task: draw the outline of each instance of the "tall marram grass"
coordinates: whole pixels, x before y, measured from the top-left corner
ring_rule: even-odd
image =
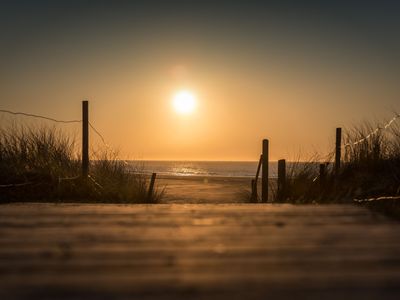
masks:
[[[376,197],[388,195],[398,195],[400,191],[400,127],[396,124],[386,131],[379,130],[369,138],[356,145],[351,146],[346,148],[343,167],[338,177],[343,182],[348,183],[339,190],[342,194],[345,193],[358,198]],[[365,124],[354,129],[345,136],[345,141],[351,141],[364,138],[376,127],[370,124]]]
[[[319,170],[317,161],[320,159],[315,154],[312,158],[307,161],[300,161],[298,160],[289,164],[288,163],[287,178],[286,183],[285,194],[283,198],[283,202],[300,203],[315,202],[320,196],[321,191],[320,187],[317,183]]]
[[[135,170],[128,170],[124,164],[113,155],[106,151],[101,150],[93,153],[90,168],[90,176],[87,180],[81,177],[81,160],[75,139],[54,127],[36,127],[12,126],[0,129],[0,202],[17,201],[55,201],[129,203],[151,203],[158,202],[162,196],[162,192],[156,192],[148,198],[147,192],[148,186],[146,177],[141,173],[139,167]]]
[[[366,123],[344,131],[344,145],[349,144],[343,150],[342,164],[338,174],[334,174],[333,157],[327,161],[327,172],[324,178],[319,177],[318,159],[313,159],[306,163],[294,164],[287,179],[287,189],[284,202],[301,203],[314,202],[318,203],[341,202],[351,202],[354,198],[361,199],[400,195],[400,127],[397,122],[387,129],[380,129],[374,132],[375,128],[379,128],[379,124]],[[363,140],[357,144],[353,142]],[[375,133],[368,136],[371,132]]]

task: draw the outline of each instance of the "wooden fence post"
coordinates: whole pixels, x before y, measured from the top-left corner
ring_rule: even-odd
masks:
[[[152,174],[149,187],[148,194],[148,200],[150,200],[153,194],[154,185],[156,177],[156,173],[152,173]]]
[[[82,176],[83,178],[87,178],[89,173],[89,114],[88,101],[82,101]]]
[[[341,161],[341,143],[342,129],[340,128],[336,128],[336,140],[335,159],[335,175],[338,175],[339,173]]]
[[[282,160],[278,160],[278,178],[277,195],[277,199],[280,203],[281,202],[285,200],[286,192],[286,163],[285,159],[280,159]]]
[[[269,172],[268,168],[269,160],[269,143],[268,139],[264,139],[262,143],[262,202],[264,203],[268,202],[268,189],[269,185],[268,178]]]
[[[252,188],[251,201],[254,202],[258,202],[258,196],[257,189],[258,179],[260,171],[260,170],[262,163],[262,155],[260,155],[259,161],[256,174],[255,179],[252,180]]]

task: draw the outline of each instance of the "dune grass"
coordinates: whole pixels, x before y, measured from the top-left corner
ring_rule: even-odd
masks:
[[[287,165],[286,182],[285,193],[279,201],[284,202],[296,203],[300,203],[315,202],[320,196],[321,191],[319,186],[317,182],[318,178],[318,166],[319,164],[314,161],[318,161],[318,159],[315,155],[313,158],[306,162],[298,161],[292,162]],[[278,200],[276,196],[276,202]],[[276,195],[278,194],[276,191]]]
[[[381,129],[375,131],[375,128],[379,128],[379,124],[366,123],[344,131],[344,145],[341,168],[337,175],[334,171],[333,156],[326,161],[322,161],[315,157],[308,162],[304,163],[293,164],[288,173],[286,194],[282,202],[299,203],[336,203],[351,202],[355,199],[363,199],[396,196],[400,196],[400,127],[397,123],[385,130]],[[324,178],[319,177],[319,163],[326,163],[326,172]],[[396,201],[390,200],[390,207],[396,206]],[[383,204],[386,201],[381,201],[382,204],[373,203],[375,207]],[[355,145],[354,142],[363,140]],[[368,136],[371,132],[375,134]]]
[[[74,138],[54,127],[27,127],[14,125],[0,130],[0,202],[19,201],[40,201],[53,202],[62,201],[85,202],[136,203],[155,203],[161,200],[162,192],[157,191],[148,197],[148,180],[138,167],[134,170],[128,169],[123,162],[117,159],[116,155],[103,150],[97,151],[91,154],[90,173],[89,178],[81,178],[81,160],[77,143]]]

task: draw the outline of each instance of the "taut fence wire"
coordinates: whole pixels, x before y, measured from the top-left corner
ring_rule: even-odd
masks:
[[[346,149],[348,147],[352,148],[353,147],[371,138],[375,135],[380,131],[382,130],[386,130],[391,127],[396,120],[400,118],[400,114],[398,114],[396,113],[394,117],[384,125],[382,127],[380,126],[377,127],[367,135],[364,137],[356,141],[347,143],[341,146],[342,149]]]
[[[30,185],[35,183],[33,182],[25,182],[25,183],[9,184],[2,184],[1,183],[0,188],[5,188],[20,187]]]
[[[15,112],[7,110],[0,109],[0,112],[9,114],[14,115],[19,115],[36,118],[43,119],[54,122],[59,123],[79,123],[83,121],[81,120],[59,120],[52,118],[40,115],[33,114],[21,112]]]
[[[375,201],[388,200],[400,200],[400,196],[380,196],[382,197],[377,197],[362,199],[353,199],[354,202],[361,203],[371,202]]]
[[[9,110],[0,109],[0,113],[10,114],[11,115],[16,116],[20,115],[21,116],[45,120],[57,123],[69,124],[74,123],[82,123],[82,120],[61,120],[41,115],[22,112],[17,112]],[[107,149],[113,153],[115,153],[110,145],[106,141],[103,135],[99,131],[99,130],[95,128],[93,124],[89,122],[89,126],[107,148]],[[31,182],[26,182],[24,183],[4,184],[0,185],[0,188],[7,188],[20,187],[33,184],[35,183]],[[60,184],[63,181],[67,181],[76,180],[81,178],[81,174],[76,176],[68,177],[59,177],[58,180]],[[102,189],[103,187],[94,179],[93,175],[90,175],[89,178],[96,186]],[[124,164],[128,165],[128,162],[126,160],[122,160]]]
[[[353,142],[349,142],[340,146],[341,150],[347,150],[345,149],[349,148],[353,149],[356,146],[370,139],[380,131],[389,129],[400,117],[400,114],[396,113],[393,118],[392,118],[382,126],[379,126],[370,132],[364,137]],[[335,151],[333,151],[328,154],[323,157],[325,157],[325,161],[330,161],[333,156],[334,158]],[[320,175],[318,174],[313,180],[313,182],[315,182],[319,179]]]

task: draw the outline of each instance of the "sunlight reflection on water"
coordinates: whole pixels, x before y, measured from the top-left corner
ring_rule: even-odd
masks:
[[[258,162],[238,162],[204,161],[142,161],[139,163],[143,164],[144,172],[146,173],[150,173],[154,172],[161,175],[176,176],[207,176],[230,177],[253,177],[256,173]],[[270,177],[276,177],[277,162],[271,162],[269,166],[269,173]],[[135,161],[130,163],[135,164]]]

